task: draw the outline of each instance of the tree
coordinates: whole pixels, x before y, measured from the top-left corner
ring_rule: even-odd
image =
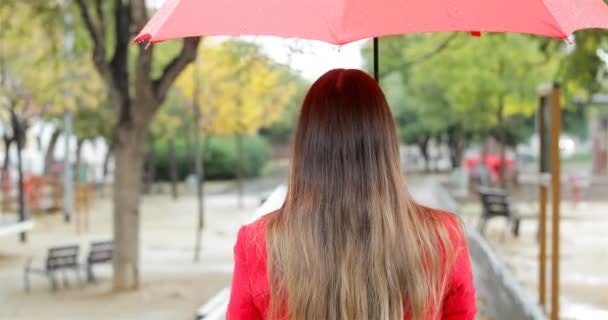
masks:
[[[310,82],[303,78],[298,74],[288,71],[284,76],[282,83],[286,83],[293,84],[294,92],[282,113],[282,116],[271,124],[267,124],[261,127],[259,131],[260,135],[264,136],[274,143],[282,144],[286,144],[290,142],[296,123],[298,114],[303,100],[310,86]]]
[[[193,128],[195,139],[195,170],[197,178],[197,191],[199,203],[199,222],[196,236],[194,260],[199,261],[201,235],[204,224],[203,196],[204,176],[205,169],[201,160],[205,158],[206,144],[201,136],[220,135],[235,135],[238,157],[239,172],[238,177],[239,204],[242,204],[242,134],[257,132],[261,127],[270,125],[279,119],[295,93],[295,88],[291,81],[292,75],[289,69],[271,62],[269,58],[262,54],[256,44],[235,40],[228,40],[220,43],[206,43],[201,46],[198,53],[199,59],[182,74],[178,80],[178,85],[182,96],[192,97]]]
[[[383,42],[384,49],[389,58],[383,60],[385,66],[384,73],[390,73],[386,68],[397,66],[392,73],[400,74],[412,111],[405,115],[411,120],[402,130],[412,136],[408,141],[419,141],[422,146],[433,132],[447,132],[454,166],[462,152],[463,144],[461,139],[473,132],[489,132],[495,128],[500,141],[506,142],[508,118],[516,114],[533,114],[536,104],[536,88],[540,84],[551,80],[557,65],[555,57],[547,57],[542,51],[537,40],[529,36],[509,34],[488,34],[479,39],[464,36],[436,35],[418,35],[395,37]],[[398,62],[409,57],[410,63]]]
[[[258,46],[252,43],[235,40],[228,40],[213,44],[207,43],[202,46],[199,55],[206,59],[197,64],[198,77],[195,77],[193,65],[187,69],[179,79],[178,84],[184,95],[198,97],[196,101],[201,120],[200,129],[204,134],[225,135],[234,135],[236,140],[238,159],[239,157],[237,186],[239,195],[239,205],[242,206],[242,194],[243,190],[242,175],[242,135],[254,133],[280,119],[286,107],[295,93],[295,85],[284,81],[290,70],[274,63],[266,56],[262,54]],[[194,92],[198,87],[198,95]]]
[[[25,94],[18,84],[10,80],[10,78],[3,71],[0,75],[0,97],[3,98],[0,102],[3,108],[0,118],[3,124],[3,138],[5,142],[5,161],[2,174],[2,179],[7,179],[9,154],[11,144],[15,143],[16,147],[18,180],[18,211],[19,221],[25,221],[28,214],[25,201],[24,176],[22,158],[22,150],[24,149],[26,140],[26,133],[29,126],[29,121],[35,109],[31,101]],[[22,232],[20,235],[22,243],[26,241],[26,234]]]
[[[482,39],[472,39],[465,45],[447,55],[444,61],[452,67],[447,70],[441,69],[439,79],[445,79],[449,80],[448,98],[454,106],[464,111],[480,111],[470,108],[477,105],[482,106],[485,113],[489,115],[485,130],[489,132],[494,124],[497,128],[498,139],[500,143],[501,170],[501,176],[505,177],[505,147],[507,143],[507,118],[513,115],[521,113],[530,115],[535,111],[537,96],[536,89],[538,85],[551,80],[554,71],[555,63],[547,62],[534,39],[529,36],[512,34],[485,35]],[[501,179],[504,187],[506,179]]]
[[[15,1],[10,1],[0,8],[0,16],[3,23],[0,51],[6,68],[17,79],[32,101],[44,108],[44,112],[38,112],[37,116],[44,121],[52,123],[54,127],[50,140],[45,148],[44,172],[48,173],[52,164],[55,148],[63,130],[62,116],[65,111],[79,113],[79,112],[90,113],[106,101],[98,97],[104,95],[103,84],[96,73],[92,64],[81,45],[85,32],[76,30],[77,45],[69,60],[60,48],[64,32],[62,19],[58,19],[61,7],[52,4],[34,3],[27,4]],[[91,118],[82,128],[89,131],[94,127],[107,131],[107,127],[111,126],[111,122],[103,121],[84,115],[85,120]]]
[[[49,72],[49,66],[45,64],[44,57],[53,51],[54,45],[45,32],[44,24],[33,18],[35,12],[30,7],[19,2],[10,1],[0,7],[0,119],[3,125],[3,139],[5,143],[5,156],[1,179],[6,179],[9,166],[9,154],[11,145],[16,144],[18,180],[18,210],[20,220],[26,220],[27,210],[25,202],[24,177],[21,152],[25,145],[27,132],[32,118],[49,111],[51,105],[49,101],[54,92],[55,85],[61,81],[55,73]],[[25,242],[25,233],[21,233],[21,239]]]
[[[153,53],[164,45],[157,45],[148,49],[131,47],[131,40],[136,32],[142,29],[148,18],[148,10],[145,0],[135,0],[93,1],[77,0],[76,4],[80,14],[80,23],[87,31],[90,39],[93,62],[108,91],[108,104],[114,109],[117,119],[113,135],[113,143],[116,160],[113,203],[115,252],[113,285],[115,290],[134,289],[139,287],[140,278],[139,269],[140,216],[139,211],[142,175],[145,149],[149,126],[159,108],[166,98],[172,84],[179,75],[195,58],[199,38],[184,39],[182,47],[163,68],[155,69]]]

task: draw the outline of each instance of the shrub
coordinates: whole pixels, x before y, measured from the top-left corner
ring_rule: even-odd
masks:
[[[236,138],[233,136],[228,137],[213,136],[205,138],[205,145],[206,149],[204,162],[205,166],[205,175],[206,179],[232,179],[237,177],[238,167],[236,144]],[[259,175],[270,158],[270,148],[268,142],[260,136],[242,136],[243,158],[243,177],[254,177]],[[175,150],[178,175],[178,180],[183,180],[190,174],[194,174],[193,146],[188,143],[186,139],[182,138],[175,138]],[[154,145],[156,176],[156,180],[166,181],[170,180],[170,168],[169,145],[166,140],[155,141]]]

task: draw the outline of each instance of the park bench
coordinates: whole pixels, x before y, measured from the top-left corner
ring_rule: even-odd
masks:
[[[520,216],[513,207],[507,194],[503,190],[487,188],[482,187],[478,190],[482,206],[482,213],[478,228],[482,235],[484,232],[487,221],[495,217],[503,217],[507,219],[512,227],[511,231],[516,237],[519,236]]]
[[[24,273],[24,281],[26,293],[30,291],[30,286],[29,275],[32,273],[39,274],[45,276],[49,279],[52,291],[55,291],[58,287],[57,274],[61,272],[63,275],[64,285],[69,286],[65,272],[70,270],[75,272],[80,281],[80,264],[78,263],[79,247],[78,245],[70,245],[68,246],[52,247],[48,249],[48,254],[42,266],[36,267],[32,265],[33,259],[29,259],[25,266]]]
[[[93,266],[99,264],[107,264],[112,262],[113,254],[113,241],[110,240],[106,241],[97,241],[91,243],[89,252],[86,261],[87,282],[95,282],[96,280],[95,276],[93,272]]]

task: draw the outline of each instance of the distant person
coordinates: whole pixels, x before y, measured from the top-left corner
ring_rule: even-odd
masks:
[[[282,208],[240,229],[235,247],[235,266],[227,319],[352,320],[453,319],[473,319],[476,313],[475,294],[467,246],[459,220],[452,214],[423,207],[414,202],[406,187],[399,160],[399,146],[394,120],[382,91],[376,82],[363,71],[339,69],[328,72],[315,82],[304,100],[295,134],[287,197]]]

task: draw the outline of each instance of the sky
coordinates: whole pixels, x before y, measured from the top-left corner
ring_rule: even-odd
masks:
[[[303,77],[312,80],[316,79],[329,70],[336,68],[361,68],[363,65],[363,58],[361,54],[361,49],[366,41],[360,41],[341,46],[326,43],[318,41],[295,39],[285,39],[274,37],[246,37],[246,39],[253,38],[251,40],[261,45],[265,53],[275,60],[281,63],[290,65],[294,69],[301,73]]]
[[[318,41],[295,39],[287,39],[263,36],[253,37],[240,37],[260,44],[264,52],[279,63],[287,64],[297,71],[305,78],[312,81],[316,79],[324,73],[335,68],[363,68],[363,58],[361,55],[361,49],[367,40],[360,41],[341,46],[326,43]],[[166,0],[148,0],[150,7],[160,7]]]

